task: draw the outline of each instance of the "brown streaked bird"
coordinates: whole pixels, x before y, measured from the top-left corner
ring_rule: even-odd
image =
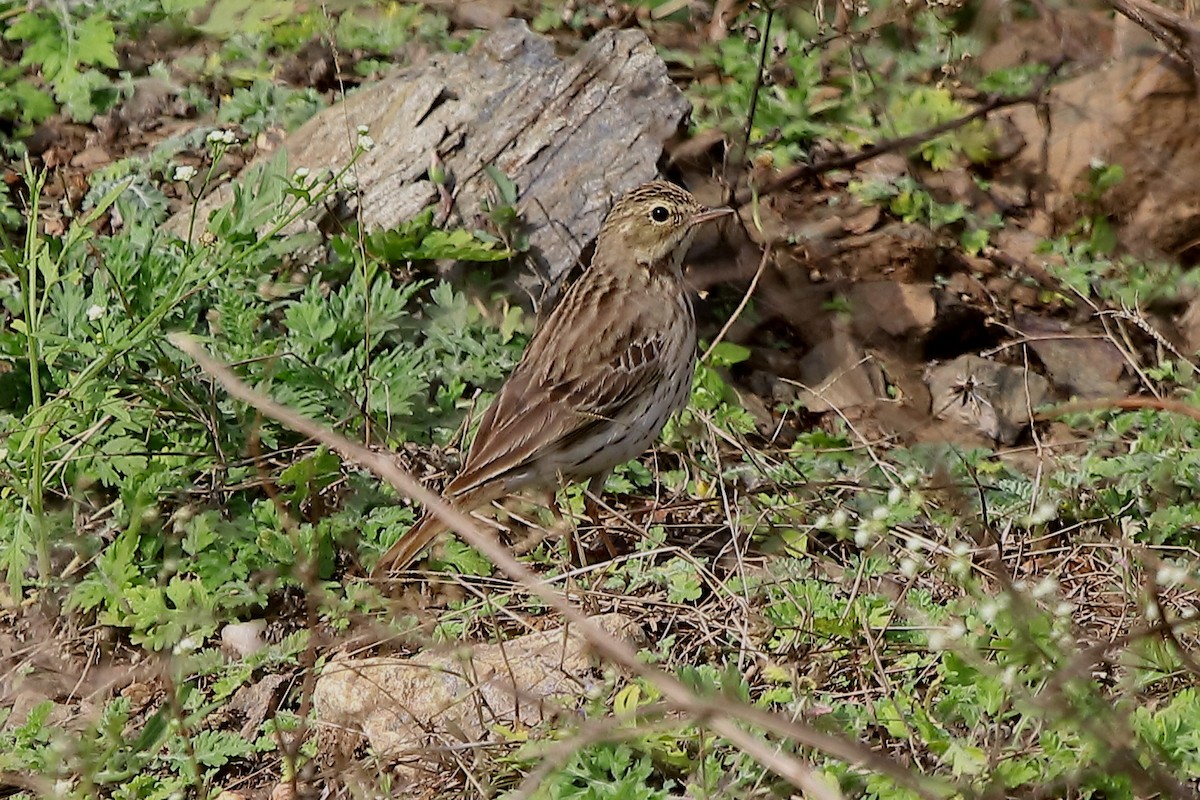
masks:
[[[598,497],[612,468],[640,455],[655,441],[671,414],[686,405],[696,361],[696,323],[682,273],[682,262],[698,225],[733,212],[728,208],[705,209],[689,192],[664,181],[651,181],[623,195],[606,216],[598,236],[591,265],[569,289],[535,333],[521,359],[482,418],[462,471],[446,487],[443,494],[464,513],[525,488],[547,489],[589,479],[589,491]],[[387,551],[371,573],[376,576],[409,567],[447,526],[428,513]]]

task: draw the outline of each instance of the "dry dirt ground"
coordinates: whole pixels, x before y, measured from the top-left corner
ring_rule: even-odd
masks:
[[[986,120],[995,132],[997,158],[984,168],[965,166],[936,173],[896,150],[845,168],[818,171],[743,206],[743,224],[697,243],[689,272],[708,340],[725,327],[724,339],[749,347],[751,357],[733,368],[730,376],[763,441],[786,447],[798,431],[847,422],[873,446],[935,442],[997,448],[1034,471],[1042,458],[1080,446],[1077,433],[1049,418],[1031,422],[1032,407],[1070,398],[1104,400],[1154,392],[1143,368],[1165,352],[1185,361],[1200,349],[1200,304],[1188,295],[1147,307],[1098,306],[1050,275],[1056,255],[1037,251],[1037,242],[1068,230],[1083,216],[1102,215],[1112,221],[1118,252],[1192,262],[1200,258],[1200,139],[1195,134],[1200,105],[1191,75],[1138,27],[1103,10],[1065,9],[1046,17],[1015,21],[993,32],[994,42],[980,60],[989,69],[1038,61],[1055,65],[1059,75],[1041,99],[994,111]],[[45,699],[77,698],[54,713],[77,721],[92,718],[88,688],[112,687],[143,709],[164,678],[161,667],[117,642],[101,668],[78,643],[96,640],[43,607],[8,615],[0,634],[0,652],[21,656],[0,666],[5,673],[19,661],[39,675],[2,701],[20,711]],[[90,171],[201,123],[170,86],[146,78],[128,102],[88,127],[52,119],[28,141],[31,155],[53,175],[44,199],[49,207],[79,203]],[[967,255],[951,233],[901,219],[847,191],[861,178],[912,175],[944,203],[961,203],[981,217],[998,214],[1005,225],[977,255]],[[757,162],[747,174],[725,158],[738,144],[716,131],[700,129],[671,141],[663,169],[710,203],[777,179],[781,170]],[[339,58],[316,40],[279,70],[286,80],[336,96],[340,80],[352,79],[352,53]],[[122,60],[134,67],[204,48],[205,44],[150,40],[124,45]],[[1089,575],[1088,555],[1054,543],[1032,558],[1063,575]],[[702,541],[716,523],[704,508],[665,508],[685,536]],[[1099,164],[1121,164],[1126,180],[1100,198],[1089,195],[1089,173]],[[653,28],[661,43],[677,49],[721,33],[713,26],[697,30]],[[455,6],[459,21],[509,14],[510,4],[482,2]],[[282,686],[276,683],[233,710],[253,722]],[[270,140],[264,136],[229,156],[221,169],[231,176]],[[1097,631],[1121,621],[1125,598],[1093,619]],[[303,619],[303,601],[284,596],[272,615]],[[725,328],[730,312],[751,289],[753,306]],[[597,17],[597,25],[637,24],[631,13]],[[818,154],[817,163],[833,163],[852,153],[832,149]],[[677,67],[673,76],[681,82],[708,79]],[[181,208],[191,201],[175,184],[172,202]],[[632,598],[625,607],[599,609],[641,612]],[[249,775],[247,787],[269,786]]]

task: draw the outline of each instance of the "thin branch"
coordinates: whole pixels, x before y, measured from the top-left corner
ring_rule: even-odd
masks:
[[[1060,57],[1050,64],[1046,72],[1031,91],[1022,95],[1008,96],[1001,95],[993,96],[983,105],[963,116],[940,124],[914,134],[881,142],[857,153],[808,164],[801,164],[786,170],[757,190],[757,196],[769,194],[785,188],[793,184],[831,171],[849,169],[885,154],[897,151],[906,151],[944,134],[961,128],[998,110],[1024,104],[1040,104],[1051,81],[1065,63],[1066,58]],[[736,205],[742,205],[752,200],[754,192],[749,186],[739,191],[736,196]]]
[[[812,797],[828,796],[828,788],[807,763],[740,726],[757,727],[852,764],[885,775],[924,798],[945,798],[955,791],[951,785],[922,776],[864,745],[823,732],[784,717],[721,697],[709,698],[698,696],[672,675],[640,661],[634,648],[598,626],[581,610],[517,560],[495,538],[480,527],[471,518],[422,485],[414,476],[398,467],[388,455],[372,451],[274,401],[237,378],[229,368],[210,357],[192,337],[175,332],[167,338],[224,387],[229,394],[288,427],[319,442],[384,479],[399,492],[423,503],[428,510],[494,563],[502,571],[563,616],[607,660],[652,683],[667,700],[688,711],[696,721],[708,724],[715,732]]]
[[[744,310],[756,289],[760,279],[765,270],[771,251],[771,246],[769,242],[764,248],[762,258],[749,286],[739,304],[713,340],[700,359],[701,363],[706,363],[718,344],[723,340],[725,336]]]

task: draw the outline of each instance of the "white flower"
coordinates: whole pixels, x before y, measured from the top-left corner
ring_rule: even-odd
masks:
[[[1031,596],[1035,599],[1045,599],[1058,592],[1058,582],[1051,576],[1046,576],[1039,581],[1031,591]]]
[[[197,171],[195,167],[189,165],[177,166],[173,175],[173,180],[176,181],[186,182],[196,177]]]
[[[356,132],[358,136],[366,136],[369,132],[369,127],[365,124],[359,124],[356,128]]]
[[[308,178],[310,174],[310,169],[306,167],[298,167],[293,174],[293,180],[298,181],[302,181]]]
[[[1171,563],[1164,563],[1158,569],[1156,575],[1157,582],[1168,587],[1177,585],[1183,583],[1188,580],[1189,574],[1186,569]]]
[[[173,655],[184,655],[196,651],[201,645],[200,641],[193,637],[184,637],[173,649]]]
[[[901,487],[897,486],[893,486],[889,491],[887,499],[888,504],[894,506],[899,504],[903,498],[904,493]]]
[[[220,144],[233,145],[238,143],[238,138],[235,132],[231,130],[213,130],[207,136],[207,142],[210,144]]]
[[[1058,514],[1056,506],[1052,503],[1043,502],[1036,506],[1029,520],[1030,524],[1035,525],[1039,525],[1047,523],[1057,518]]]
[[[87,309],[86,314],[89,321],[95,322],[104,316],[106,312],[106,308],[97,304],[93,304]]]
[[[359,148],[364,152],[369,152],[374,149],[374,139],[371,138],[371,134],[367,134],[367,126],[361,124],[356,130],[359,135]]]

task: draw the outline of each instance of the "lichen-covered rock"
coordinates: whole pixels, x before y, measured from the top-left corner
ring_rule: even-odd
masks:
[[[451,740],[487,738],[492,725],[535,724],[575,702],[593,682],[593,663],[585,637],[569,626],[534,633],[498,644],[466,645],[453,652],[425,653],[409,658],[384,657],[334,660],[326,667],[315,688],[313,699],[323,733],[323,751],[352,752],[364,735],[375,753],[390,759],[419,760]],[[616,613],[593,616],[591,621],[613,636],[634,644],[640,643],[642,633],[633,619]]]
[[[603,30],[571,57],[559,59],[550,40],[531,31],[523,21],[512,20],[492,32],[466,54],[438,54],[361,89],[316,116],[288,138],[283,146],[290,169],[305,167],[315,176],[323,169],[339,169],[349,162],[357,141],[356,128],[365,124],[377,147],[362,155],[355,167],[362,208],[349,196],[347,212],[359,212],[368,229],[387,228],[409,219],[440,198],[428,172],[435,154],[444,164],[453,185],[454,214],[470,225],[496,191],[484,168],[493,165],[515,183],[527,232],[547,285],[553,285],[572,268],[584,247],[595,237],[612,198],[655,176],[663,142],[673,134],[690,107],[669,78],[664,64],[641,30]],[[203,202],[200,218],[232,196],[228,186]],[[187,212],[170,223],[178,234],[187,232]]]

